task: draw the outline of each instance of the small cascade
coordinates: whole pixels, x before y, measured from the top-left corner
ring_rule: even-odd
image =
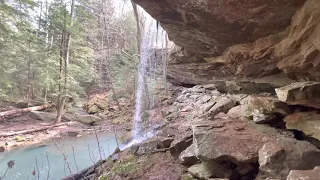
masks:
[[[167,35],[165,31],[161,28],[160,24],[149,15],[143,9],[139,8],[140,12],[142,12],[145,19],[144,26],[142,32],[143,37],[142,38],[140,61],[138,72],[138,83],[136,93],[136,97],[135,114],[133,124],[133,143],[140,142],[152,136],[153,136],[152,129],[148,123],[148,115],[146,114],[146,110],[154,108],[156,105],[156,92],[157,84],[164,84],[159,82],[160,78],[162,81],[162,70],[165,68],[162,68],[163,62],[162,64],[164,42],[166,42]]]

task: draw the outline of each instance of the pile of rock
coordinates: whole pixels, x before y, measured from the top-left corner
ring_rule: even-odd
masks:
[[[138,157],[148,157],[158,153],[168,153],[186,169],[185,174],[180,175],[182,180],[196,179],[211,180],[215,179],[234,180],[264,180],[268,179],[280,180],[284,179],[291,180],[299,180],[303,178],[310,180],[319,180],[320,151],[312,142],[298,140],[296,136],[297,131],[319,143],[319,134],[317,130],[320,120],[315,99],[318,88],[312,88],[319,83],[306,82],[294,84],[276,90],[279,98],[266,93],[253,95],[239,94],[233,95],[220,93],[214,85],[196,86],[192,88],[184,88],[178,96],[175,102],[162,113],[168,122],[158,135],[146,142],[130,148],[130,153]],[[282,124],[276,127],[278,123]]]
[[[133,111],[134,109],[131,100],[123,97],[118,99],[115,101],[112,93],[104,93],[102,94],[96,94],[92,96],[86,104],[85,103],[83,108],[89,113],[89,114],[98,116],[102,118],[103,119],[112,119],[114,124],[123,124],[131,121],[131,117],[133,116]]]
[[[171,109],[178,111],[177,115],[185,117],[189,122],[192,132],[192,143],[186,143],[189,137],[186,136],[174,141],[170,148],[171,154],[179,159],[181,163],[188,167],[188,173],[187,177],[193,177],[199,179],[224,178],[231,179],[286,179],[296,180],[303,176],[313,177],[314,180],[319,179],[319,169],[314,167],[320,166],[320,150],[311,143],[304,141],[299,141],[294,138],[294,134],[291,129],[302,131],[306,135],[320,140],[320,134],[317,129],[320,127],[320,115],[315,108],[319,107],[318,99],[320,88],[318,88],[319,83],[313,82],[307,82],[293,84],[285,87],[276,89],[278,98],[267,94],[248,95],[240,94],[236,95],[224,94],[217,91],[214,85],[197,86],[183,90]],[[279,129],[273,125],[279,123],[285,124]],[[296,112],[302,109],[300,108],[309,110],[306,112]],[[172,120],[172,113],[169,112],[167,117]],[[307,108],[303,106],[312,107]]]
[[[195,86],[192,88],[184,89],[173,104],[172,109],[180,113],[176,113],[176,115],[183,115],[181,116],[187,115],[193,119],[197,117],[197,118],[212,117],[220,113],[228,113],[230,109],[231,109],[242,101],[242,100],[248,96],[244,94],[232,95],[220,93],[216,88],[216,85],[212,84],[208,85],[203,85]],[[172,114],[168,119],[172,118]]]

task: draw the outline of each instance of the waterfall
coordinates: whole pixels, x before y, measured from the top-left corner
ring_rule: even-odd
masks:
[[[133,123],[133,142],[137,143],[142,141],[148,138],[152,134],[152,129],[148,128],[148,117],[146,117],[145,111],[151,108],[155,107],[155,87],[157,83],[157,71],[159,74],[159,68],[162,72],[163,67],[158,67],[162,62],[158,60],[159,58],[159,52],[163,52],[163,44],[167,35],[166,33],[161,33],[164,31],[156,20],[155,20],[141,8],[139,8],[142,12],[145,19],[142,35],[140,62],[138,70],[138,83],[137,85],[136,96],[135,113]]]

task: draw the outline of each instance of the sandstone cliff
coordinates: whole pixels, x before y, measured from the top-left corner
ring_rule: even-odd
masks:
[[[202,84],[209,81],[234,79],[239,80],[248,80],[283,73],[288,77],[294,80],[319,80],[320,76],[320,9],[320,4],[318,0],[216,0],[178,0],[172,1],[166,0],[162,1],[156,0],[133,0],[160,22],[169,35],[169,38],[182,48],[183,53],[176,57],[170,64],[168,68],[168,76],[173,83]]]

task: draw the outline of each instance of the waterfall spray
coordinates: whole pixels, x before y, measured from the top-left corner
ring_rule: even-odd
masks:
[[[147,122],[148,124],[148,119],[146,115],[146,110],[155,107],[155,97],[154,93],[157,79],[157,69],[162,70],[162,67],[158,67],[159,63],[161,66],[161,61],[157,62],[159,58],[159,52],[163,52],[162,48],[167,36],[166,32],[162,29],[159,23],[146,13],[143,9],[139,8],[142,12],[145,19],[144,25],[142,33],[142,37],[140,57],[140,61],[138,71],[138,83],[137,85],[136,96],[135,113],[133,123],[133,139],[130,144],[138,143],[144,140],[153,136],[153,132],[152,127],[148,129]],[[149,83],[149,81],[153,81],[153,83]],[[164,32],[166,33],[158,33],[160,32]]]

